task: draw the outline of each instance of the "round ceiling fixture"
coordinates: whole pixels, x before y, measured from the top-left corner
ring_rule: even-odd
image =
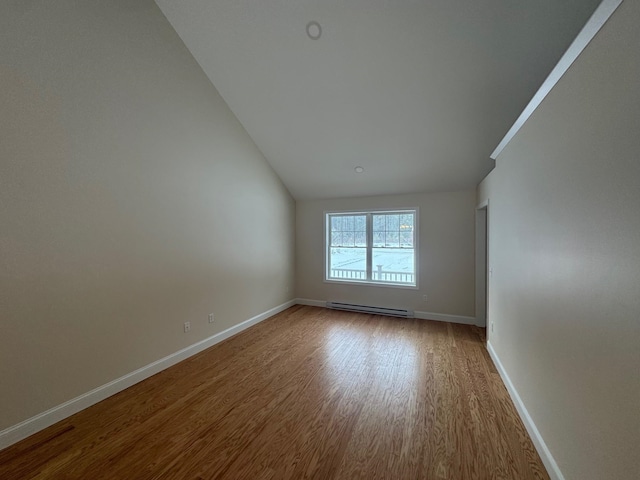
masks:
[[[315,21],[310,21],[306,26],[306,30],[307,34],[312,40],[316,40],[319,39],[322,33],[322,29],[319,23]]]
[[[361,166],[356,166],[354,169],[356,173],[362,173],[364,172],[364,168]]]

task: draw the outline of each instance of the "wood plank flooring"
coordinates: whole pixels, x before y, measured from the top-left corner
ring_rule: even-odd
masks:
[[[4,480],[22,479],[254,479],[258,480],[303,479],[453,479],[497,479],[520,480],[549,478],[485,349],[484,331],[475,327],[427,321],[348,313],[297,305],[256,326],[0,452],[0,478]]]

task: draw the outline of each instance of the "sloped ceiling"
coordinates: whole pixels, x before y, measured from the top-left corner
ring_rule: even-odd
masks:
[[[173,27],[296,199],[323,198],[452,190],[472,188],[494,167],[489,156],[598,5],[594,0],[156,0]],[[307,37],[306,25],[313,20],[322,26],[322,35],[317,41]],[[364,166],[364,173],[355,173],[356,166]]]

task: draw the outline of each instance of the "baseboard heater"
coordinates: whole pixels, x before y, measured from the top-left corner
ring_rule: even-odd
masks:
[[[370,306],[337,302],[327,301],[326,304],[326,308],[340,310],[355,312],[383,315],[406,318],[414,318],[414,312],[410,310]]]

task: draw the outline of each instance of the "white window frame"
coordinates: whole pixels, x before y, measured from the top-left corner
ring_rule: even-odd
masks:
[[[324,282],[328,283],[397,288],[418,290],[419,280],[418,258],[419,252],[419,209],[416,207],[408,208],[380,209],[354,210],[347,210],[343,211],[333,210],[324,212]],[[414,215],[414,274],[415,284],[385,282],[373,280],[372,275],[373,226],[372,217],[373,214],[403,214],[410,213]],[[333,278],[329,276],[330,270],[330,258],[331,238],[330,219],[332,215],[367,215],[367,242],[366,251],[367,279],[360,280],[356,279],[345,279]]]

